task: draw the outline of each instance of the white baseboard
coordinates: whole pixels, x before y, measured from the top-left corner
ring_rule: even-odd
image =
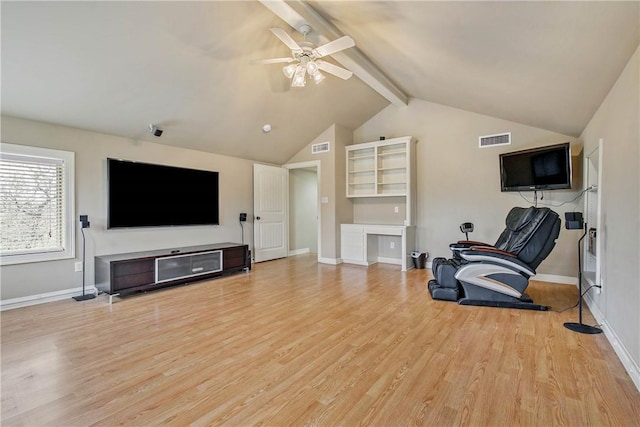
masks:
[[[378,257],[377,260],[377,262],[390,264],[398,265],[402,265],[402,260],[397,258]]]
[[[334,265],[337,265],[342,263],[344,261],[340,258],[331,258],[319,257],[318,260],[319,263]]]
[[[291,250],[288,252],[288,256],[291,256],[303,254],[310,253],[310,249],[308,248],[304,248],[300,249]]]
[[[621,341],[615,332],[611,327],[604,316],[600,311],[590,295],[587,294],[584,298],[589,308],[597,323],[601,326],[604,333],[633,382],[639,392],[640,390],[640,368],[636,362],[634,361],[629,352],[621,342]]]
[[[539,281],[556,283],[578,285],[577,277],[564,276],[545,274],[536,274],[530,279]]]
[[[64,299],[71,298],[82,294],[82,287],[68,289],[23,297],[14,298],[0,301],[0,311],[3,311],[18,308],[41,304]],[[85,293],[90,294],[96,294],[98,290],[93,286],[87,286],[85,289]]]

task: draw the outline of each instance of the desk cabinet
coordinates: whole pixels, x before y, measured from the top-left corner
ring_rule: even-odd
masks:
[[[346,263],[367,266],[377,262],[385,262],[400,265],[403,272],[414,267],[410,258],[410,254],[415,244],[415,227],[409,226],[380,225],[366,224],[341,224],[341,252],[342,262]],[[381,259],[378,255],[378,236],[398,236],[401,241],[400,248],[398,248],[400,254],[398,258],[392,259],[387,258]]]

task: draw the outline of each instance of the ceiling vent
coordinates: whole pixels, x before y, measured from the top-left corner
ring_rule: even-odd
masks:
[[[311,147],[311,153],[313,154],[317,154],[327,152],[331,151],[330,150],[330,143],[328,142],[323,142],[321,143],[313,144]]]
[[[511,144],[511,132],[506,133],[498,134],[482,136],[479,137],[479,148],[494,146],[508,145]]]

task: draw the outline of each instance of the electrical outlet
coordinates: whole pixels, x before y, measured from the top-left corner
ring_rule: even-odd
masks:
[[[396,206],[394,208],[394,213],[399,213],[399,208],[400,207]]]
[[[75,266],[75,272],[81,272],[83,271],[83,267],[82,262],[75,262],[74,268]]]
[[[390,248],[393,249],[395,248],[395,242],[391,241],[393,242],[390,242]]]

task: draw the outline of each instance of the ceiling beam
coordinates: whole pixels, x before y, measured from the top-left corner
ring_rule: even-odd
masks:
[[[350,70],[359,78],[369,86],[393,104],[397,106],[408,106],[408,96],[389,78],[357,47],[354,47],[331,55],[340,64]],[[331,23],[324,18],[306,2],[299,0],[290,1],[280,0],[259,0],[262,4],[296,30],[300,32],[300,26],[307,23],[319,36],[319,42],[323,44],[341,37],[344,35]]]

